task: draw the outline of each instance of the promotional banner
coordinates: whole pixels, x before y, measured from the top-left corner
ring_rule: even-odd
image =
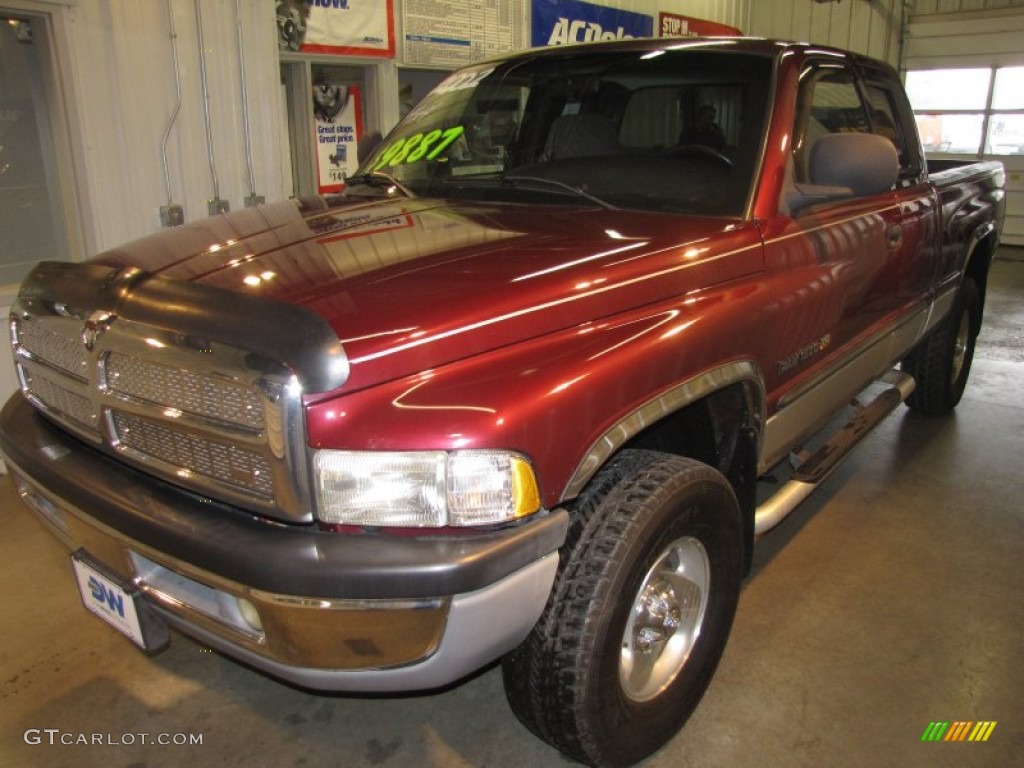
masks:
[[[742,36],[740,29],[719,23],[671,13],[660,12],[658,37],[687,37],[710,36]]]
[[[536,47],[541,46],[567,45],[579,43],[653,36],[654,19],[649,15],[615,9],[577,0],[532,0],[532,27],[531,44]]]
[[[318,162],[318,191],[322,194],[341,191],[346,175],[352,173],[358,168],[357,143],[362,133],[362,124],[360,90],[358,86],[326,83],[317,83],[313,87],[314,128]]]
[[[279,49],[286,51],[335,55],[393,57],[395,52],[393,0],[276,0]]]

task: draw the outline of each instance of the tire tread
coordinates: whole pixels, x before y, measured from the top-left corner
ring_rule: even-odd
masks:
[[[694,460],[650,451],[626,450],[601,470],[578,502],[561,559],[555,587],[542,616],[526,641],[502,662],[506,694],[513,711],[530,731],[572,758],[594,766],[626,765],[634,760],[607,756],[600,733],[593,729],[598,720],[586,709],[587,689],[591,683],[592,661],[597,655],[594,623],[602,620],[591,607],[608,596],[614,584],[606,564],[618,562],[641,535],[643,526],[642,508],[658,502],[660,496],[672,492],[666,488],[683,477],[690,483],[697,482],[704,493],[727,493],[732,504],[736,504],[730,488],[714,469]],[[615,514],[602,513],[610,505],[614,506]]]

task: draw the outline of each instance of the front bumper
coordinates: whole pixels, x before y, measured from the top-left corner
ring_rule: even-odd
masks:
[[[318,689],[373,691],[419,690],[446,685],[499,657],[522,641],[538,618],[549,596],[569,515],[561,509],[514,528],[453,536],[327,533],[312,527],[276,525],[182,490],[110,460],[49,423],[17,393],[0,413],[0,445],[23,499],[68,547],[85,551],[121,581],[141,591],[146,602],[171,625],[221,651],[296,684]]]

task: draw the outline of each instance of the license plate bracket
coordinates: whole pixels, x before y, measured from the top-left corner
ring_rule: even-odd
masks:
[[[80,549],[72,554],[72,563],[80,595],[85,608],[124,635],[143,651],[152,654],[162,650],[169,644],[169,631],[166,624],[143,598],[138,588],[128,585]]]

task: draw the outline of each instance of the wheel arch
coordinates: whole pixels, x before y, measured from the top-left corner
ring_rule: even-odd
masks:
[[[976,231],[968,247],[964,266],[963,277],[972,279],[978,289],[980,302],[980,317],[984,314],[986,291],[988,274],[998,246],[998,230],[993,222],[989,222]]]
[[[745,552],[745,565],[749,569],[754,534],[755,488],[758,458],[765,419],[766,398],[763,377],[755,362],[743,360],[716,367],[673,387],[625,415],[593,442],[578,464],[562,494],[564,501],[576,498],[604,465],[622,450],[633,448],[649,449],[698,460],[720,471],[733,487],[743,515]]]

